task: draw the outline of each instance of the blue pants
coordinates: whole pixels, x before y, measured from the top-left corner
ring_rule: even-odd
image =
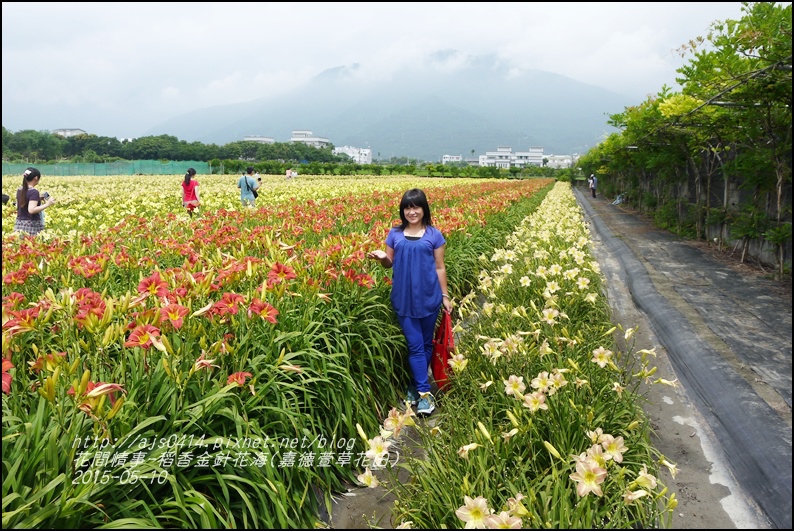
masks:
[[[406,339],[408,350],[408,361],[412,373],[414,385],[419,393],[431,392],[428,378],[428,374],[433,352],[433,340],[438,312],[423,318],[414,318],[398,316],[398,320]]]

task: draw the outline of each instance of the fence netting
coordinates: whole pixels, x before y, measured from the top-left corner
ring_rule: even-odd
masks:
[[[56,176],[67,176],[90,175],[100,176],[117,175],[161,175],[184,174],[188,168],[194,168],[198,174],[210,174],[210,166],[208,162],[196,161],[170,161],[148,160],[138,160],[134,161],[120,161],[104,163],[67,163],[45,164],[13,163],[2,162],[2,175],[22,175],[26,168],[31,166],[40,170],[43,175]]]

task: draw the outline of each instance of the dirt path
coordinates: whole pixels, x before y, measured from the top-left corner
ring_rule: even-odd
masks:
[[[336,497],[333,509],[327,520],[331,529],[360,529],[374,527],[386,529],[393,528],[391,521],[391,508],[396,498],[384,487],[367,488],[351,485],[349,492],[344,495]],[[400,436],[397,450],[401,459],[411,456],[421,458],[424,454],[420,437],[415,428],[409,426],[404,428]],[[405,470],[399,470],[398,479],[404,482],[411,480]],[[425,420],[417,418],[416,422],[432,426],[434,421],[432,416]],[[376,472],[376,476],[383,480],[383,474]]]

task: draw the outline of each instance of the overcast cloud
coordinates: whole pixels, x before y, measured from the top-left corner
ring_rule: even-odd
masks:
[[[435,3],[167,3],[35,3],[2,2],[2,123],[8,130],[78,128],[103,136],[135,137],[167,119],[200,108],[241,102],[280,94],[298,87],[326,69],[359,62],[359,79],[388,79],[396,70],[423,66],[425,57],[433,51],[455,49],[464,57],[492,54],[515,70],[545,70],[637,99],[637,104],[666,85],[678,90],[675,70],[689,61],[675,51],[691,39],[706,34],[713,21],[741,18],[741,2],[693,2]]]

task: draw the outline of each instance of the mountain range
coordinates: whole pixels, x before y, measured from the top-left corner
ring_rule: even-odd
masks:
[[[515,151],[525,151],[530,147],[543,147],[546,155],[583,153],[616,130],[607,124],[608,117],[638,103],[625,96],[559,75],[539,70],[515,73],[502,66],[491,55],[468,60],[461,66],[454,51],[434,53],[422,68],[404,69],[381,81],[364,74],[359,64],[346,65],[324,71],[301,88],[284,95],[201,109],[170,119],[147,131],[147,135],[170,134],[182,140],[222,145],[250,135],[270,137],[279,142],[289,141],[293,130],[311,130],[315,136],[327,138],[336,146],[371,147],[373,158],[408,157],[437,162],[444,154],[461,155],[465,158],[496,150],[497,146],[510,146]]]

